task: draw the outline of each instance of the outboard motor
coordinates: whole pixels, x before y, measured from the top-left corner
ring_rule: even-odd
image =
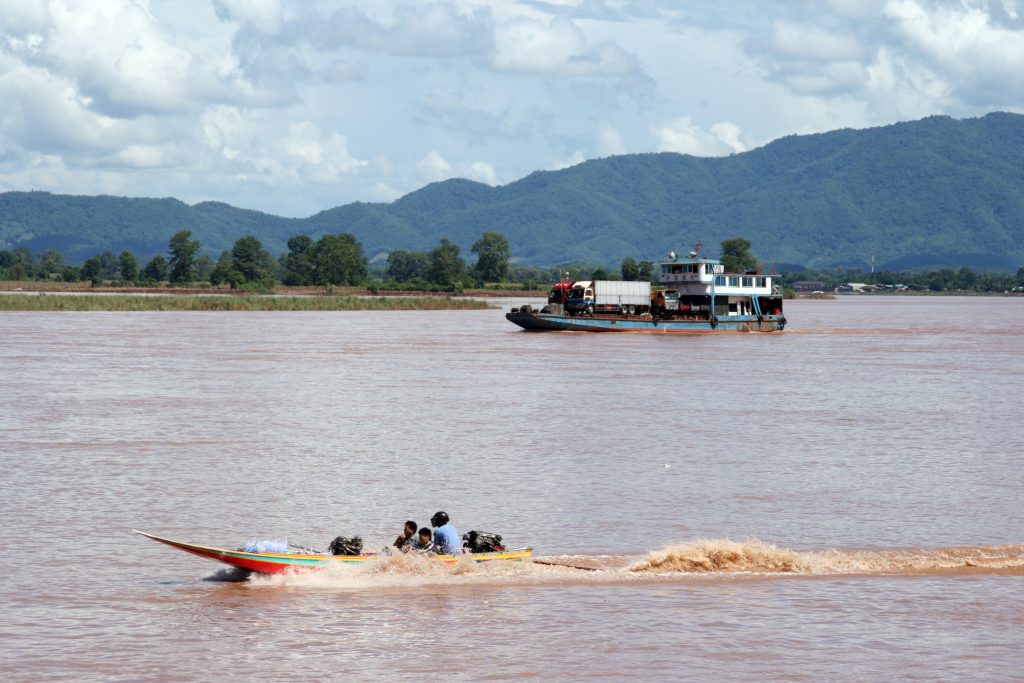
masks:
[[[358,536],[350,538],[338,536],[330,543],[329,548],[332,555],[349,556],[357,556],[362,554],[363,540]]]
[[[505,546],[501,544],[502,539],[501,535],[491,533],[482,531],[473,530],[462,536],[463,546],[471,553],[501,552],[505,550]]]

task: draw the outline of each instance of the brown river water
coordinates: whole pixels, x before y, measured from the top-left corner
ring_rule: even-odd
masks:
[[[522,332],[498,312],[208,313],[0,313],[0,678],[5,681],[78,680],[500,679],[933,680],[1022,680],[1024,666],[1024,298],[852,298],[788,302],[785,333],[673,336]],[[322,549],[336,535],[362,534],[371,550],[389,544],[407,518],[424,524],[436,509],[448,510],[457,528],[497,531],[512,545],[532,545],[548,561],[599,570],[531,564],[444,568],[412,556],[311,575],[239,580],[216,564],[149,541],[129,529],[234,548],[252,539],[277,539]]]

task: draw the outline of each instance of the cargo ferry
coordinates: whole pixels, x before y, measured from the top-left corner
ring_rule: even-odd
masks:
[[[713,332],[771,332],[784,330],[786,324],[781,288],[772,282],[774,276],[757,272],[725,273],[720,260],[700,256],[699,245],[686,259],[669,254],[670,260],[658,264],[660,288],[652,289],[650,282],[614,281],[563,281],[555,284],[549,294],[547,304],[538,310],[529,304],[512,308],[506,315],[507,320],[529,331],[651,332],[656,333]]]

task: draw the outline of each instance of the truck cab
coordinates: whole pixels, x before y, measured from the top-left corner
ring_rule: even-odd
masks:
[[[563,280],[553,285],[548,295],[548,304],[553,304],[566,305],[570,297],[573,286],[572,282]]]
[[[578,281],[572,285],[566,307],[569,312],[581,312],[594,313],[594,290],[592,281]]]
[[[680,296],[678,290],[670,289],[660,289],[652,291],[651,298],[651,313],[655,315],[663,315],[669,312],[674,312],[680,310]]]

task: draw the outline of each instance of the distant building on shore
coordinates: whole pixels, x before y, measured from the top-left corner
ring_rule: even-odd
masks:
[[[828,284],[822,281],[808,280],[803,280],[793,283],[793,289],[798,292],[812,292],[819,291],[823,292],[831,289]]]

